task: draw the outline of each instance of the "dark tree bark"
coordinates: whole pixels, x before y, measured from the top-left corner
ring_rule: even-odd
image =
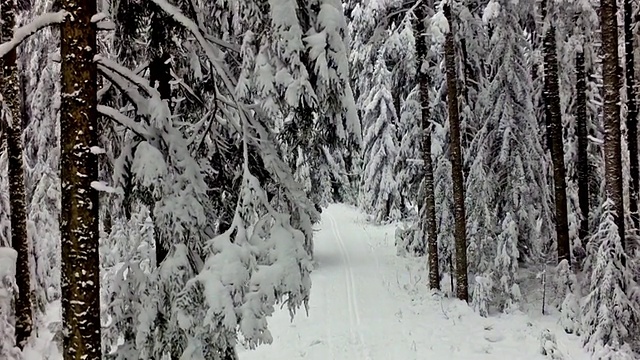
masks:
[[[61,27],[62,88],[60,116],[61,136],[61,172],[62,194],[60,229],[62,240],[62,318],[65,329],[63,343],[63,355],[65,360],[76,360],[80,359],[101,360],[101,337],[100,318],[98,232],[99,207],[98,192],[92,186],[92,182],[98,180],[98,158],[91,151],[91,146],[98,146],[97,128],[97,69],[93,59],[96,52],[96,29],[90,18],[96,13],[96,1],[62,0],[62,8],[70,14]]]
[[[17,347],[23,349],[32,332],[32,316],[30,266],[30,245],[27,232],[23,153],[22,134],[22,115],[21,82],[18,74],[16,50],[12,49],[2,60],[2,76],[1,93],[8,110],[6,131],[7,147],[9,162],[8,166],[10,207],[11,237],[12,247],[17,251],[16,280],[18,291],[15,305],[16,317],[15,331]],[[16,23],[16,0],[3,0],[0,5],[1,9],[1,19],[3,20],[1,42],[11,41]]]
[[[454,207],[455,227],[454,232],[455,242],[457,297],[461,300],[468,301],[467,249],[466,240],[466,224],[465,203],[462,154],[461,148],[460,119],[458,105],[457,81],[455,47],[454,40],[451,11],[449,5],[444,5],[444,14],[450,26],[450,31],[446,34],[445,45],[445,57],[447,89],[447,96],[450,128],[452,175],[453,185]]]
[[[426,38],[427,34],[424,22],[427,16],[427,4],[423,1],[417,8],[415,13],[416,45],[416,52],[418,60],[418,80],[420,92],[422,124],[422,145],[423,149],[425,198],[425,208],[423,221],[425,238],[424,242],[427,246],[429,265],[429,285],[431,289],[440,289],[440,281],[438,257],[437,235],[435,205],[434,184],[433,168],[431,152],[431,133],[432,129],[431,124],[429,102],[429,87],[430,81],[427,69],[427,47]],[[422,251],[424,254],[424,247]]]
[[[577,166],[578,176],[578,187],[579,205],[582,217],[580,224],[579,236],[584,245],[588,238],[589,230],[589,214],[590,210],[589,191],[589,173],[588,150],[588,133],[587,114],[586,109],[587,105],[586,101],[586,78],[584,60],[584,55],[581,51],[576,54],[576,68],[577,74],[576,91],[577,95],[576,100],[576,114],[577,126],[578,148],[578,162]]]
[[[558,263],[565,259],[571,264],[571,249],[568,230],[565,168],[564,161],[564,146],[562,134],[563,130],[561,114],[558,78],[558,69],[555,26],[550,25],[544,35],[543,45],[544,59],[544,85],[543,94],[545,106],[545,115],[547,122],[553,166],[555,208]]]
[[[617,6],[616,0],[601,0],[600,15],[602,40],[604,103],[603,109],[604,143],[605,171],[607,196],[614,202],[615,219],[623,246],[626,246],[625,236],[622,176],[621,145],[620,114],[620,77],[618,57]]]
[[[626,122],[627,126],[627,139],[630,161],[629,201],[632,225],[635,232],[640,226],[640,217],[638,213],[638,193],[640,189],[640,171],[638,155],[638,108],[635,78],[633,35],[632,5],[630,0],[624,0],[624,24],[625,46],[625,66],[627,106],[628,110],[627,118]]]

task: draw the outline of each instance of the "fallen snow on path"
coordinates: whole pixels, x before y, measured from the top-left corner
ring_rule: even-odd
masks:
[[[428,280],[424,259],[407,259],[396,256],[394,237],[395,226],[374,226],[367,223],[364,215],[349,206],[336,204],[325,210],[315,240],[316,268],[312,274],[312,286],[308,317],[302,312],[291,322],[286,309],[277,312],[269,322],[274,341],[255,350],[239,349],[240,360],[301,359],[411,360],[416,359],[550,359],[540,353],[540,333],[547,328],[557,337],[558,349],[564,359],[590,359],[589,355],[582,350],[580,341],[577,337],[565,334],[553,316],[537,317],[520,313],[483,318],[476,314],[463,302],[431,294],[425,285]]]

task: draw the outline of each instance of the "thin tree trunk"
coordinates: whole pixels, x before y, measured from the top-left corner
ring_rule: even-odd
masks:
[[[418,59],[418,79],[420,90],[422,125],[423,137],[422,141],[424,166],[425,206],[424,218],[425,230],[425,243],[428,249],[429,271],[429,285],[431,289],[440,289],[440,280],[438,258],[434,184],[433,167],[431,153],[431,133],[432,129],[431,124],[429,102],[429,85],[430,81],[427,69],[427,48],[426,39],[427,33],[425,27],[424,21],[427,16],[427,5],[424,1],[416,10],[416,52]],[[424,254],[424,247],[422,251]]]
[[[547,120],[548,131],[550,136],[550,148],[553,165],[554,189],[555,204],[557,247],[558,263],[565,259],[571,264],[570,252],[571,248],[568,232],[566,188],[563,141],[562,133],[563,131],[560,104],[558,77],[558,67],[556,51],[556,31],[554,26],[550,25],[545,34],[543,42],[544,60],[544,85],[543,94],[545,105],[545,116]]]
[[[454,40],[451,11],[449,5],[444,5],[444,14],[449,24],[450,29],[446,35],[445,46],[445,60],[448,92],[447,95],[450,127],[451,149],[452,176],[453,184],[454,208],[455,225],[454,236],[455,237],[457,297],[461,300],[468,301],[467,249],[466,240],[466,221],[464,187],[462,154],[460,140],[460,121],[458,105],[456,62]]]
[[[624,0],[624,23],[625,45],[625,65],[627,106],[628,110],[627,119],[627,139],[630,161],[630,172],[629,195],[630,210],[633,229],[636,230],[640,227],[640,217],[638,213],[638,193],[640,189],[640,172],[638,154],[638,108],[635,79],[635,66],[633,42],[632,5],[630,0]]]
[[[96,29],[90,18],[96,13],[96,1],[62,0],[62,8],[70,14],[61,27],[62,87],[60,117],[61,135],[61,159],[62,207],[60,227],[62,247],[62,318],[64,326],[63,355],[65,360],[75,360],[79,359],[96,360],[101,359],[101,336],[100,319],[98,231],[99,209],[98,191],[92,187],[92,182],[98,180],[98,158],[89,148],[98,145],[97,128],[97,72],[94,58],[96,51]]]
[[[579,236],[584,246],[588,238],[589,230],[589,214],[590,210],[589,199],[589,174],[588,151],[588,130],[586,106],[586,78],[584,62],[584,53],[577,51],[576,58],[576,69],[577,73],[576,92],[577,93],[576,104],[577,135],[578,139],[578,162],[577,166],[578,176],[578,189],[579,205],[582,217],[580,224]]]
[[[617,5],[616,0],[601,0],[600,15],[602,39],[604,103],[603,109],[604,141],[605,171],[607,196],[614,202],[615,219],[623,246],[626,246],[624,224],[624,211],[622,177],[621,144],[620,117],[620,76],[618,58]]]
[[[18,74],[16,50],[12,49],[2,60],[2,95],[7,106],[8,114],[11,118],[7,127],[7,146],[9,161],[8,167],[11,222],[11,239],[12,247],[17,251],[16,278],[18,289],[15,309],[17,318],[15,327],[16,343],[19,348],[23,349],[32,332],[32,315],[30,275],[30,246],[27,234],[25,192],[22,135],[22,108],[21,104],[20,79]],[[11,41],[16,23],[16,5],[15,0],[3,0],[1,4],[2,33],[1,42]]]

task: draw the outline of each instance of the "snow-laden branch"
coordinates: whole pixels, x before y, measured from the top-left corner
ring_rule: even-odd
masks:
[[[235,128],[241,134],[248,130],[251,134],[249,138],[255,146],[261,150],[261,156],[266,167],[287,189],[293,201],[310,214],[315,217],[319,215],[302,189],[294,179],[290,168],[280,157],[273,140],[273,134],[254,117],[254,112],[259,114],[263,113],[258,106],[250,106],[243,103],[234,95],[237,81],[222,59],[218,56],[218,52],[202,33],[198,25],[192,20],[187,17],[176,7],[170,4],[165,0],[151,0],[193,34],[200,44],[217,74],[220,78],[237,109],[241,122],[234,121],[234,117],[221,107],[222,111],[227,114],[229,121]],[[248,126],[243,129],[245,122]]]
[[[4,57],[4,56],[19,45],[28,38],[36,33],[40,30],[49,26],[62,23],[68,15],[67,11],[62,10],[56,13],[46,13],[37,17],[27,24],[15,30],[13,37],[10,41],[0,44],[0,58]]]
[[[147,95],[151,97],[156,97],[160,98],[160,93],[154,88],[149,84],[148,80],[139,75],[135,72],[115,62],[100,55],[95,55],[94,60],[98,65],[100,67],[106,68],[112,72],[117,74],[146,92]]]
[[[108,82],[108,83],[98,90],[97,95],[99,103],[103,97],[110,89],[113,84],[112,82]],[[145,70],[146,70],[149,64],[148,62],[144,62],[138,66],[133,72],[137,75],[141,73]]]
[[[164,0],[151,0],[172,17],[181,24],[194,35],[204,50],[207,56],[218,74],[222,79],[225,86],[230,93],[234,93],[237,82],[223,63],[223,62],[216,52],[210,41],[207,40],[196,23],[181,13],[181,11],[176,7]]]
[[[152,132],[147,129],[147,127],[140,123],[136,122],[132,119],[123,114],[119,111],[111,107],[102,105],[98,105],[97,108],[98,113],[104,116],[108,117],[129,129],[139,136],[143,139],[152,144],[155,142],[155,137]]]

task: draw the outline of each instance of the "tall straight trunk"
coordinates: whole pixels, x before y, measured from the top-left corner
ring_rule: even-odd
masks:
[[[432,129],[431,124],[429,102],[429,85],[430,81],[427,69],[427,48],[426,39],[427,33],[425,27],[424,21],[427,15],[427,4],[423,1],[416,10],[416,22],[415,27],[417,35],[416,40],[416,52],[418,60],[418,80],[420,92],[422,124],[423,137],[422,141],[424,166],[425,206],[424,218],[423,220],[425,227],[425,243],[427,244],[429,265],[429,285],[431,289],[440,289],[440,282],[437,241],[434,184],[433,167],[431,153],[431,133]]]
[[[60,231],[62,244],[62,319],[65,329],[63,341],[63,356],[65,360],[99,360],[101,356],[100,301],[98,239],[99,199],[97,190],[91,184],[98,179],[98,158],[91,151],[91,146],[98,146],[97,128],[97,69],[93,59],[96,53],[96,27],[90,20],[96,12],[96,1],[62,0],[62,8],[70,14],[61,26],[61,74],[62,79],[60,119],[61,174],[62,192]]]
[[[579,205],[582,217],[580,224],[579,236],[584,245],[588,238],[589,230],[589,221],[588,223],[590,209],[589,200],[589,174],[588,151],[588,134],[586,94],[586,77],[584,61],[584,53],[577,51],[576,58],[576,70],[577,74],[576,91],[576,114],[577,126],[578,148],[578,162],[577,166],[578,176],[578,189]]]
[[[550,147],[553,166],[555,209],[555,216],[557,244],[557,251],[558,263],[566,259],[571,264],[570,252],[571,250],[568,232],[566,186],[564,159],[563,139],[562,134],[563,130],[561,114],[558,78],[558,67],[556,51],[556,33],[554,25],[550,25],[545,33],[543,42],[544,62],[544,85],[543,94],[545,105],[545,115],[546,116],[550,142]]]
[[[450,28],[445,40],[445,57],[447,89],[448,89],[447,95],[450,129],[451,146],[450,150],[451,154],[453,188],[454,204],[455,230],[454,229],[456,261],[456,287],[457,297],[461,300],[468,301],[467,249],[466,240],[466,221],[462,154],[460,140],[460,121],[458,105],[456,63],[454,39],[451,12],[449,5],[444,5],[444,14],[449,24]]]
[[[9,180],[9,190],[11,221],[11,239],[12,247],[17,251],[16,280],[18,291],[15,309],[17,318],[15,327],[16,343],[19,348],[23,349],[32,332],[32,314],[30,274],[30,246],[27,234],[25,192],[22,136],[22,107],[21,102],[20,79],[18,74],[16,50],[12,49],[2,60],[2,95],[7,106],[8,114],[11,118],[7,127],[7,148],[9,160],[8,168]],[[16,23],[16,0],[3,0],[0,5],[1,9],[1,20],[3,18],[1,42],[11,41]]]
[[[638,154],[638,108],[635,79],[635,66],[633,40],[632,5],[630,0],[624,0],[624,23],[625,45],[625,65],[627,106],[628,110],[627,119],[627,140],[629,152],[630,166],[629,200],[631,217],[633,229],[636,230],[640,227],[640,217],[638,213],[638,195],[640,188],[640,172]]]
[[[604,98],[603,114],[605,170],[607,196],[613,201],[614,205],[616,223],[623,246],[626,246],[625,238],[622,175],[620,119],[620,78],[618,53],[617,10],[616,0],[601,0],[600,14],[603,60],[603,76]]]

